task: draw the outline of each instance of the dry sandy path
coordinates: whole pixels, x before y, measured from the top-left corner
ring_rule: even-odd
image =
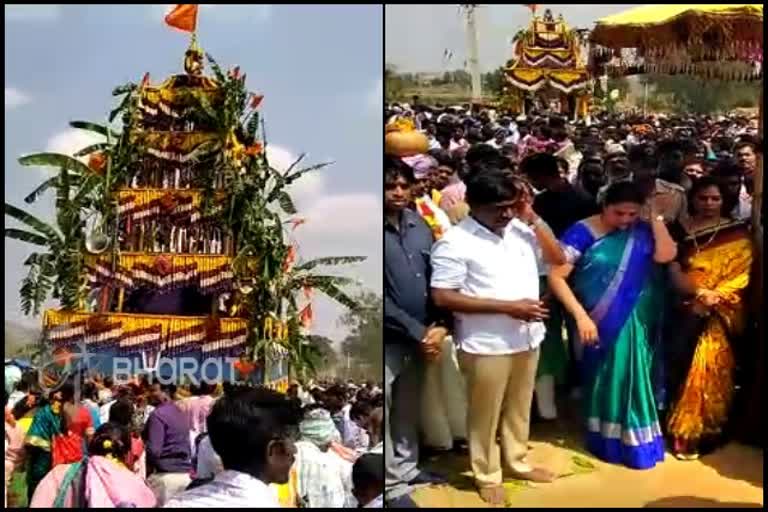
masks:
[[[573,422],[559,422],[553,425],[536,425],[532,426],[531,460],[561,474],[572,473],[550,484],[539,484],[535,487],[507,486],[508,507],[518,508],[553,507],[640,507],[644,508],[685,507],[703,508],[720,507],[761,507],[763,503],[763,452],[759,449],[734,443],[696,461],[680,461],[668,454],[664,462],[649,470],[639,471],[600,462],[586,455],[581,449],[578,432]],[[414,492],[414,499],[422,507],[487,507],[472,487],[467,456],[447,454],[429,460],[428,467],[449,477],[452,485],[422,489]],[[573,474],[575,456],[589,459],[596,467],[592,472]]]

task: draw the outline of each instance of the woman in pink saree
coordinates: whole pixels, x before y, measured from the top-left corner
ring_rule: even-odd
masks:
[[[156,498],[143,479],[130,470],[125,464],[131,445],[130,433],[121,426],[108,422],[99,428],[88,447],[89,456],[74,464],[62,464],[55,467],[45,476],[36,489],[29,508],[152,508],[156,506]]]

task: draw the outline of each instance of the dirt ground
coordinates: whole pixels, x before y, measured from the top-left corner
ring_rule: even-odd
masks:
[[[563,476],[553,483],[524,486],[519,482],[507,483],[507,507],[515,508],[622,507],[645,508],[691,508],[740,507],[761,508],[763,504],[763,450],[735,443],[731,443],[719,450],[696,461],[679,461],[668,453],[664,462],[649,470],[640,471],[601,462],[582,451],[577,422],[558,420],[556,424],[533,424],[530,458],[533,463],[550,469]],[[445,454],[430,459],[425,466],[448,477],[451,485],[418,489],[412,497],[422,507],[487,507],[473,488],[467,455]]]

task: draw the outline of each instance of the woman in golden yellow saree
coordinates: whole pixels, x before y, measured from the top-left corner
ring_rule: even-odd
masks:
[[[669,348],[667,366],[668,387],[672,399],[667,421],[667,432],[675,456],[685,460],[698,458],[699,453],[713,447],[720,437],[727,419],[734,391],[734,373],[735,363],[732,342],[743,330],[745,311],[745,290],[748,285],[752,260],[752,244],[748,228],[744,223],[722,216],[723,204],[722,189],[714,179],[703,178],[694,183],[689,195],[691,217],[670,227],[670,234],[677,239],[679,250],[677,261],[670,264],[671,280],[681,297],[667,341]]]

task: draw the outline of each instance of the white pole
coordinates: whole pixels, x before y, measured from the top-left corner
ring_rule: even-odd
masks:
[[[350,377],[351,358],[350,356],[350,352],[347,352],[347,370],[346,375],[347,381]]]
[[[644,82],[644,86],[643,107],[643,116],[645,117],[647,114],[647,107],[648,87],[648,83],[647,76]]]
[[[467,54],[472,82],[472,103],[480,103],[482,98],[481,83],[481,79],[479,67],[477,28],[475,17],[476,4],[469,4],[464,6],[467,18]]]

